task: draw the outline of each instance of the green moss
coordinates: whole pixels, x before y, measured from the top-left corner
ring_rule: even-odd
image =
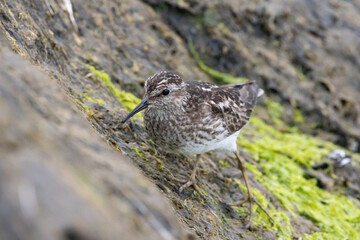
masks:
[[[248,216],[249,213],[247,208],[246,207],[232,206],[233,210],[240,216],[244,218]]]
[[[100,104],[106,104],[106,102],[104,100],[100,99],[93,99],[90,97],[89,97],[87,93],[83,93],[83,99],[84,97],[87,101]]]
[[[188,40],[189,51],[192,56],[196,62],[199,68],[213,78],[214,78],[217,83],[222,84],[230,84],[246,82],[249,80],[245,78],[237,78],[232,76],[228,74],[222,73],[211,68],[205,65],[201,60],[195,49],[191,39]]]
[[[136,155],[142,159],[147,161],[147,159],[145,155],[138,149],[137,148],[132,146],[131,149]]]
[[[289,219],[285,213],[286,212],[294,216],[300,215],[312,221],[320,230],[320,232],[303,236],[307,239],[360,239],[360,210],[355,206],[360,204],[357,200],[352,200],[347,197],[328,192],[318,188],[314,179],[306,179],[304,176],[305,172],[304,167],[308,168],[317,161],[321,161],[324,156],[334,149],[340,147],[297,132],[292,132],[282,133],[267,125],[260,119],[253,117],[250,121],[249,127],[243,131],[242,136],[238,140],[238,145],[251,154],[261,168],[261,172],[254,166],[246,165],[247,169],[252,172],[257,180],[268,189],[271,193],[277,197],[282,206],[282,210],[275,210],[259,192],[253,189],[255,197],[259,200],[275,219],[275,223],[272,226],[268,221],[266,215],[258,210],[253,223],[270,229],[276,233],[279,239],[291,239],[291,230]]]
[[[140,149],[139,149],[134,146],[132,146],[131,149],[138,157],[146,161],[154,160],[156,161],[156,165],[157,169],[161,172],[163,172],[164,168],[164,164],[162,160],[155,156],[155,150],[154,152],[152,148],[144,150]],[[146,154],[151,154],[149,155],[144,155]]]
[[[231,36],[232,34],[230,29],[223,23],[219,23],[216,25],[216,29],[224,36]]]
[[[316,161],[320,161],[331,151],[340,147],[300,133],[295,129],[285,128],[288,132],[279,132],[258,118],[254,117],[250,119],[250,127],[244,129],[237,143],[246,151],[250,153],[257,162],[256,166],[246,163],[246,168],[253,173],[255,178],[271,192],[279,200],[282,209],[275,209],[258,190],[252,189],[253,193],[260,203],[265,207],[276,221],[270,222],[264,212],[255,207],[256,214],[254,215],[253,224],[266,228],[274,232],[278,239],[292,239],[292,229],[288,214],[293,216],[300,215],[312,221],[321,230],[315,233],[303,235],[304,239],[352,239],[356,240],[360,239],[360,218],[359,201],[354,199],[328,192],[318,188],[314,179],[305,179],[305,169],[310,168]],[[233,83],[246,81],[246,79],[236,78],[212,69],[204,64],[196,52],[190,38],[189,43],[189,51],[197,63],[200,69],[222,84]],[[272,122],[276,125],[282,125],[281,118],[283,114],[283,109],[281,105],[275,102],[267,101],[266,103]],[[294,121],[302,124],[303,119],[300,113],[296,108],[293,113]],[[306,77],[303,73],[302,68],[298,66],[297,75],[300,81],[306,81]],[[244,209],[233,207],[240,215],[244,214]],[[245,185],[239,184],[240,189],[246,194]],[[222,215],[222,223],[227,219]],[[257,166],[261,167],[261,171],[258,170]]]
[[[151,145],[155,145],[155,143],[150,139],[145,140]]]
[[[27,53],[21,49],[15,38],[14,38],[4,29],[5,34],[8,39],[9,41],[10,39],[10,43],[13,51],[17,53],[25,59],[26,59],[27,55]],[[0,22],[0,27],[1,25],[1,20]]]
[[[280,126],[282,125],[282,121],[281,119],[283,112],[284,111],[282,106],[277,102],[271,101],[267,99],[265,102],[268,112],[272,121],[276,126]]]
[[[218,206],[218,202],[213,199],[209,194],[208,196],[207,196],[212,203],[213,205]]]
[[[110,77],[104,71],[96,70],[93,66],[86,64],[85,65],[91,72],[93,74],[101,81],[104,86],[108,88],[108,89],[113,95],[122,105],[126,110],[130,111],[134,108],[139,104],[141,100],[132,94],[125,91],[120,90],[117,88],[115,86],[111,81]],[[140,119],[143,116],[139,113],[137,115]]]
[[[298,109],[293,109],[292,115],[295,123],[300,124],[304,123],[304,121],[303,117],[301,113]]]
[[[17,44],[15,39],[9,34],[9,32],[4,29],[5,34],[8,39],[12,41],[11,42],[14,44]],[[2,25],[2,23],[0,20],[0,25]]]
[[[214,8],[209,8],[205,10],[203,18],[203,24],[208,27],[212,27],[216,25],[219,20],[219,18]]]
[[[199,190],[203,196],[207,196],[207,194],[204,189],[203,190],[200,186],[199,189]]]
[[[9,35],[10,40],[15,44],[16,44],[16,40],[12,37]]]
[[[224,214],[221,215],[221,220],[222,224],[227,224],[228,222],[228,220]]]
[[[219,160],[218,162],[220,169],[228,169],[229,168],[229,164],[228,161],[224,160]]]
[[[78,99],[75,99],[75,100],[87,114],[91,116],[94,115],[94,112],[90,109],[85,106],[85,104]]]
[[[306,76],[304,74],[301,66],[298,66],[296,70],[298,79],[301,81],[306,81]]]
[[[257,189],[252,189],[253,194],[258,201],[269,213],[273,217],[274,221],[271,221],[265,213],[255,204],[253,208],[254,214],[252,221],[252,224],[255,226],[261,227],[271,231],[276,234],[276,239],[292,239],[292,229],[289,218],[284,212],[276,210]],[[244,217],[248,215],[248,209],[243,207],[233,207],[234,211],[236,211],[239,215]],[[235,183],[244,194],[247,197],[247,188],[238,180],[234,180]]]
[[[164,168],[164,164],[162,160],[155,156],[153,156],[157,163],[157,167],[160,172],[163,172]]]

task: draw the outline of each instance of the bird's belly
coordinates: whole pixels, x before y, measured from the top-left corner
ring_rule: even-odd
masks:
[[[236,151],[237,147],[236,142],[238,135],[240,131],[239,131],[229,136],[225,137],[224,137],[220,135],[216,138],[212,140],[209,141],[205,140],[199,143],[194,141],[187,142],[187,144],[183,147],[178,150],[181,153],[186,155],[199,154],[205,153],[211,151],[232,151],[232,152]]]
[[[149,136],[155,143],[157,145],[164,150],[171,152],[178,152],[185,155],[199,154],[211,151],[236,151],[236,141],[239,131],[229,136],[227,131],[210,131],[206,128],[190,124],[181,126],[175,125],[168,121],[159,123],[161,122],[144,123]]]

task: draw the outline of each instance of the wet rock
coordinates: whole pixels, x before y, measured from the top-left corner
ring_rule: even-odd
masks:
[[[298,216],[299,217],[293,218],[291,219],[292,225],[297,227],[294,227],[294,231],[293,235],[294,239],[300,239],[304,233],[310,234],[311,233],[319,231],[319,229],[310,221],[302,217]]]
[[[349,164],[351,164],[351,156],[346,154],[345,151],[344,151],[340,149],[336,149],[328,155],[328,159],[329,157],[333,162],[334,165],[338,168],[344,167],[345,166]]]
[[[357,103],[358,69],[353,66],[359,56],[351,53],[356,47],[356,39],[351,32],[346,34],[352,40],[337,39],[344,28],[358,30],[358,15],[352,2],[300,1],[268,1],[264,2],[238,1],[123,1],[119,0],[109,1],[72,1],[78,31],[74,29],[67,11],[60,1],[18,0],[0,4],[0,28],[6,35],[14,50],[48,75],[47,81],[58,84],[56,90],[40,92],[25,87],[18,91],[39,96],[47,92],[46,97],[33,97],[33,107],[42,117],[34,117],[37,121],[13,122],[15,127],[29,124],[28,129],[42,130],[40,135],[32,132],[24,137],[21,133],[14,141],[4,141],[8,149],[21,148],[20,140],[37,143],[42,147],[35,148],[45,155],[40,163],[55,174],[34,174],[37,178],[45,177],[52,189],[66,189],[48,195],[56,195],[55,205],[66,197],[79,199],[80,207],[74,204],[57,216],[50,215],[51,220],[65,222],[72,209],[79,209],[79,219],[85,218],[85,211],[94,215],[94,224],[89,218],[81,225],[67,224],[61,236],[74,238],[109,237],[121,230],[124,238],[149,239],[170,238],[168,232],[179,238],[184,237],[182,227],[194,233],[190,238],[211,239],[272,239],[278,236],[267,228],[287,226],[285,222],[273,225],[257,214],[262,222],[249,230],[243,227],[248,217],[246,208],[236,211],[225,203],[244,200],[246,192],[240,191],[241,179],[235,160],[228,156],[221,156],[222,164],[205,157],[201,161],[197,180],[207,196],[201,198],[189,188],[182,194],[177,193],[180,185],[173,177],[187,178],[193,163],[192,158],[165,153],[148,141],[139,118],[124,125],[119,122],[127,112],[110,91],[84,64],[90,65],[107,73],[114,87],[132,93],[141,98],[145,79],[153,73],[164,69],[179,72],[187,80],[210,80],[208,76],[201,72],[187,51],[187,38],[191,37],[202,60],[211,67],[231,74],[256,79],[266,90],[267,94],[284,106],[284,113],[292,113],[293,106],[300,109],[309,125],[307,131],[347,146],[356,147],[358,140],[357,125],[353,123],[358,115]],[[87,119],[106,144],[105,148],[92,138],[84,119],[69,121],[65,119],[75,119],[76,113],[54,107],[59,89],[64,89],[73,103],[69,104],[61,98],[58,102],[77,107],[83,110]],[[250,154],[240,154],[260,172],[249,173],[250,184],[276,208],[282,209],[281,204],[267,189],[256,181],[256,175],[262,172]],[[155,184],[150,186],[147,181],[132,175],[137,173],[123,161],[122,155],[107,152],[111,147],[131,158],[131,162]],[[301,220],[298,225],[293,220],[294,236],[312,232],[311,226],[301,227]],[[153,189],[156,184],[172,204],[170,210]],[[96,194],[91,204],[82,198],[83,191]],[[347,184],[349,192],[357,194],[357,185],[352,181]],[[20,195],[33,197],[32,189],[26,186]],[[5,126],[14,119],[21,121],[23,114],[7,118]],[[336,44],[355,44],[341,47],[347,54],[335,50]],[[134,229],[140,229],[139,236],[125,236]],[[8,200],[0,201],[12,204],[19,193],[15,193]],[[5,178],[11,165],[3,164],[6,168],[0,177]],[[19,177],[31,168],[13,173]],[[3,220],[5,227],[18,222]],[[56,186],[48,175],[60,181]],[[54,222],[55,230],[64,226]],[[14,186],[1,181],[0,186]],[[70,183],[62,183],[65,175]],[[101,226],[109,226],[94,233]],[[180,219],[181,227],[174,219]],[[277,229],[279,235],[284,229]],[[39,166],[31,162],[29,166]]]
[[[307,170],[306,173],[307,177],[312,178],[316,178],[318,186],[325,189],[329,191],[335,191],[340,189],[345,188],[346,194],[355,198],[360,199],[360,181],[359,179],[360,169],[356,159],[355,164],[352,164],[352,158],[350,155],[346,154],[344,150],[340,149],[336,149],[327,156],[325,156],[324,161],[313,166],[311,170]]]
[[[345,188],[346,192],[347,195],[360,199],[360,178],[359,180],[360,168],[356,165],[352,164],[348,164],[341,166],[337,164],[336,164],[333,169],[334,173],[336,176],[336,185]],[[343,158],[345,159],[345,161],[350,158]]]
[[[0,60],[0,99],[1,103],[0,126],[0,204],[1,208],[0,221],[0,239],[154,239],[187,239],[187,234],[175,218],[171,206],[155,187],[121,154],[108,149],[102,140],[94,133],[81,112],[75,108],[73,99],[68,97],[58,84],[42,72],[8,49],[7,40],[1,31]]]
[[[307,124],[317,124],[316,128],[303,128],[314,135],[318,133],[317,129],[331,132],[336,138],[336,143],[352,150],[359,151],[358,144],[360,140],[360,103],[354,99],[360,99],[360,71],[358,66],[360,62],[359,52],[360,42],[360,33],[358,7],[358,2],[334,1],[255,1],[191,1],[191,4],[182,5],[182,1],[158,0],[148,1],[179,34],[184,39],[192,38],[196,49],[204,63],[215,69],[234,75],[256,80],[266,89],[266,93],[280,101],[285,108],[298,107],[306,117]]]
[[[308,170],[307,170],[305,174],[305,177],[310,178],[315,178],[317,182],[317,186],[326,190],[330,190],[333,188],[334,184],[334,180],[330,177],[328,176],[324,173],[320,171]]]

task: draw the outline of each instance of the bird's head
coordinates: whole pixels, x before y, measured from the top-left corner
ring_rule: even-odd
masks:
[[[145,82],[145,93],[144,97],[138,106],[135,107],[122,121],[122,123],[126,122],[130,118],[137,113],[144,109],[149,108],[153,108],[161,110],[169,109],[175,106],[181,107],[181,102],[185,94],[184,87],[185,89],[185,84],[181,77],[175,73],[163,71],[156,74],[148,78]]]

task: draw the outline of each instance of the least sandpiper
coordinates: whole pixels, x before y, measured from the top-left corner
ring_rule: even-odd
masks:
[[[163,71],[148,78],[145,83],[145,95],[140,104],[131,111],[122,121],[123,124],[131,117],[138,112],[145,109],[144,116],[144,122],[145,128],[150,138],[159,146],[163,149],[170,152],[180,153],[184,155],[193,155],[198,154],[189,180],[180,188],[180,192],[191,185],[200,193],[195,177],[200,154],[212,151],[225,151],[234,153],[243,176],[248,194],[248,198],[238,204],[240,206],[247,202],[250,204],[250,219],[249,223],[251,223],[253,202],[257,205],[272,219],[268,213],[255,198],[252,193],[250,187],[243,162],[237,152],[237,148],[236,141],[240,131],[249,120],[258,98],[263,94],[263,90],[259,88],[255,82],[251,82],[219,86],[205,82],[186,82],[178,75],[174,73]]]

